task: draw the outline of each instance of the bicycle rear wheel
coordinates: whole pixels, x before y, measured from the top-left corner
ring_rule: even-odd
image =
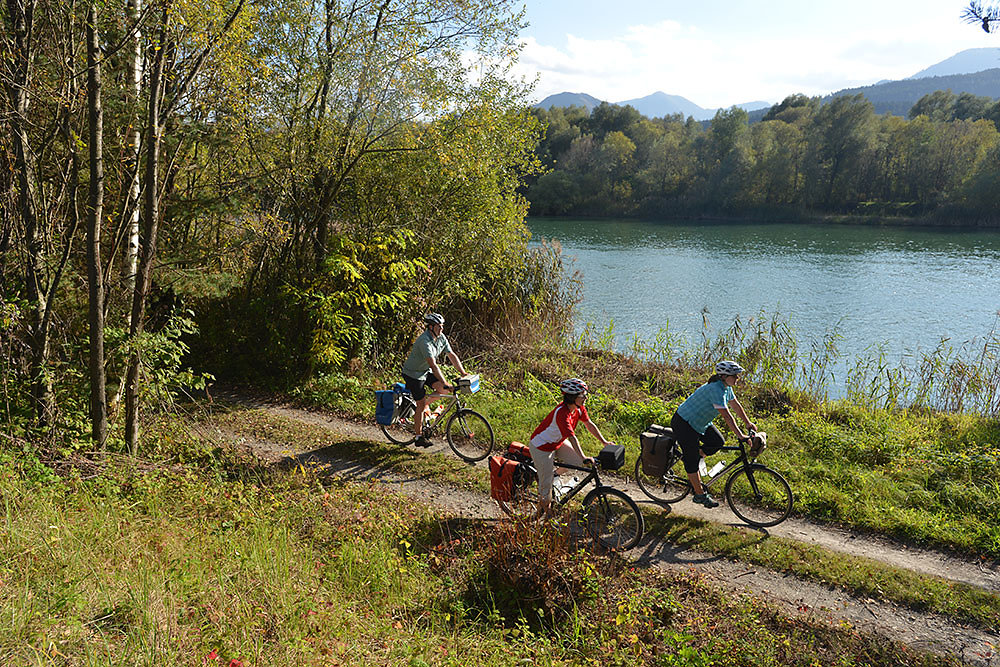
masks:
[[[792,492],[786,480],[776,471],[760,464],[752,464],[731,475],[727,481],[725,489],[726,500],[734,513],[742,520],[751,525],[759,527],[770,527],[782,522],[790,515],[793,502]]]
[[[402,394],[396,394],[395,400],[394,414],[392,424],[388,425],[379,424],[380,428],[389,441],[402,445],[407,445],[413,442],[417,436],[413,431],[413,420],[416,407],[411,398]]]
[[[602,486],[590,492],[583,501],[583,516],[588,533],[604,547],[613,550],[627,550],[637,545],[641,538],[644,530],[644,523],[640,510],[634,501],[624,493],[616,489]]]
[[[658,504],[668,504],[680,501],[690,492],[691,488],[681,458],[671,456],[667,467],[660,476],[652,476],[645,473],[642,468],[641,455],[637,457],[635,468],[635,478],[638,485],[645,495]]]
[[[470,409],[461,409],[450,417],[446,426],[446,439],[453,451],[463,460],[469,462],[477,462],[487,457],[493,449],[494,443],[494,434],[491,426],[484,416]]]
[[[532,471],[530,474],[526,474],[525,478],[517,481],[512,488],[511,499],[506,501],[497,501],[502,511],[514,518],[531,519],[537,517],[538,507],[538,494],[537,477]]]

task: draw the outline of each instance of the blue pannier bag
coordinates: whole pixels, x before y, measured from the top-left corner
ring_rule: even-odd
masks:
[[[376,423],[384,425],[391,425],[393,421],[395,405],[395,392],[391,390],[381,390],[375,392],[376,396]]]

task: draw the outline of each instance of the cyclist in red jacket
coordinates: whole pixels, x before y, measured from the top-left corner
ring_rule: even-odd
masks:
[[[564,399],[545,418],[534,431],[530,440],[530,453],[537,472],[539,500],[538,517],[550,513],[552,488],[555,469],[554,458],[572,465],[582,465],[593,462],[593,458],[585,456],[575,433],[576,425],[582,421],[588,431],[604,445],[614,444],[603,436],[600,430],[590,419],[584,404],[587,397],[588,386],[583,380],[572,378],[559,383]]]

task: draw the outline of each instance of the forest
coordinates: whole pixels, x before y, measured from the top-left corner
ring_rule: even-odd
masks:
[[[203,386],[214,377],[277,386],[329,370],[383,363],[411,341],[419,315],[431,309],[449,312],[471,339],[487,341],[524,320],[561,327],[559,260],[550,250],[529,251],[521,181],[539,168],[533,152],[543,128],[526,110],[527,85],[509,82],[522,9],[513,1],[166,0],[90,1],[12,0],[1,7],[0,78],[4,89],[0,143],[0,368],[7,437],[72,437],[88,433],[95,444],[139,450],[144,407]]]
[[[747,112],[737,107],[719,111],[707,125],[680,116],[648,119],[629,106],[599,105],[590,113],[578,107],[531,110],[547,130],[536,152],[546,172],[532,179],[526,193],[533,215],[630,216],[653,218],[720,216],[798,219],[838,215],[852,215],[920,219],[939,224],[994,224],[1000,189],[1000,134],[1000,102],[974,95],[938,91],[924,96],[909,110],[908,117],[875,114],[872,103],[860,94],[837,97],[828,102],[793,94],[767,111],[760,122],[750,123]]]

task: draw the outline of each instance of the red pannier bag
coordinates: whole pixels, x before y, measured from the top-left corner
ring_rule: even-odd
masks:
[[[526,464],[532,461],[529,447],[521,442],[514,441],[508,446],[507,457]]]
[[[510,459],[500,455],[494,455],[489,458],[489,463],[491,487],[491,495],[495,500],[502,501],[509,501],[512,496],[512,490],[515,472],[520,464],[518,461]]]

